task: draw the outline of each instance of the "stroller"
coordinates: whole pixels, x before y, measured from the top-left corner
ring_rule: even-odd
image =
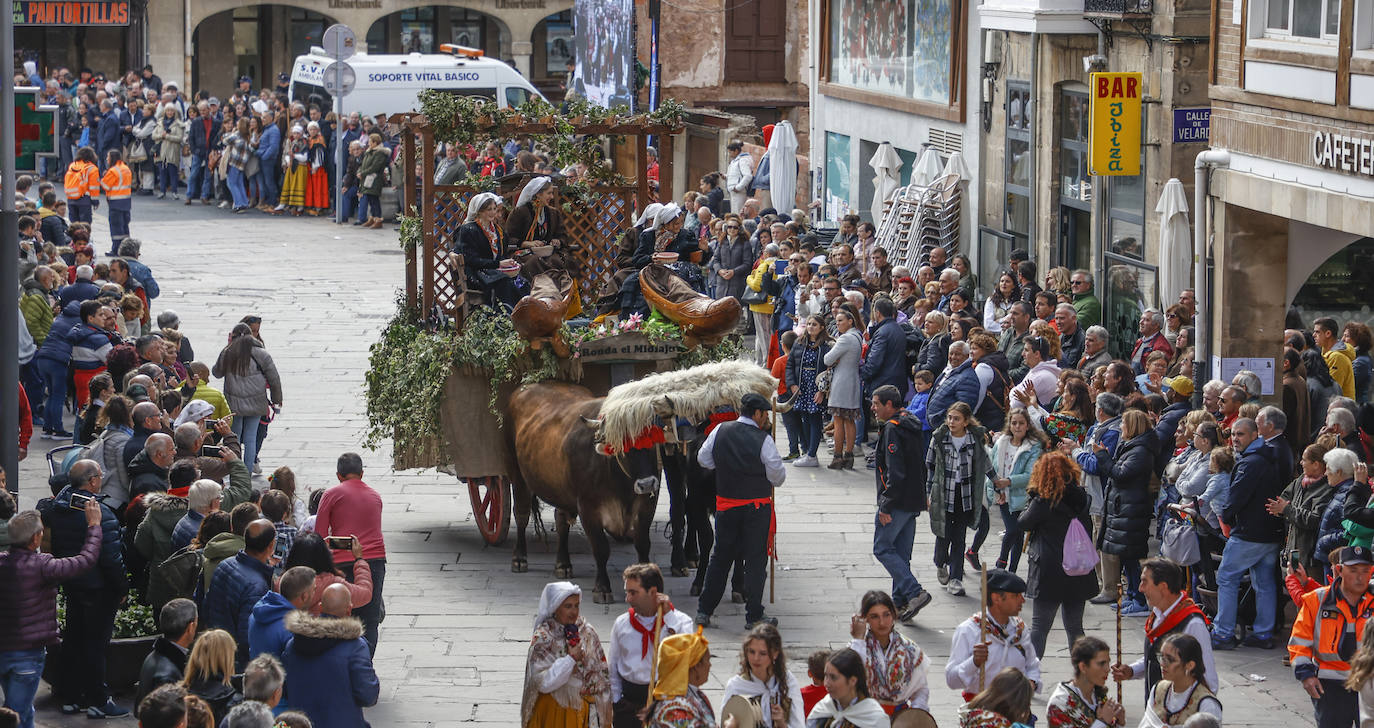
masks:
[[[1195,501],[1168,504],[1166,520],[1162,527],[1163,537],[1162,554],[1185,567],[1192,597],[1210,619],[1215,619],[1218,606],[1218,588],[1216,576],[1226,539],[1220,531],[1212,527],[1200,513]],[[1256,595],[1248,573],[1242,573],[1237,602],[1236,636],[1241,639],[1256,617]]]
[[[48,481],[51,491],[54,496],[70,483],[68,475],[69,470],[79,459],[86,446],[74,444],[54,448],[46,453],[46,457],[50,473]]]

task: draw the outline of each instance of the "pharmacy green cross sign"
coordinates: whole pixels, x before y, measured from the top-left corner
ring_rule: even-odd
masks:
[[[38,158],[57,155],[55,126],[58,106],[41,103],[40,89],[33,87],[16,87],[15,92],[15,167],[17,172],[38,172]]]

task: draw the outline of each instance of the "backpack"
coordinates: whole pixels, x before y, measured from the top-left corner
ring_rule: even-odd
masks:
[[[160,563],[150,568],[146,598],[154,613],[160,610],[163,605],[175,598],[194,598],[201,583],[204,562],[201,550],[189,545],[177,551]]]
[[[1080,576],[1092,573],[1099,560],[1098,554],[1092,540],[1088,535],[1080,518],[1075,517],[1071,520],[1067,531],[1063,549],[1062,568],[1066,575],[1073,576]]]
[[[92,443],[85,448],[80,450],[80,459],[92,460],[100,464],[105,468],[105,446],[111,431],[107,429],[101,433]],[[67,462],[64,458],[63,465],[63,472],[66,472],[76,461]]]

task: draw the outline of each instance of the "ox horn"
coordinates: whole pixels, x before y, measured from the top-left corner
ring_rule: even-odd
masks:
[[[591,418],[584,416],[580,416],[581,420],[588,426],[594,429],[599,428],[603,421],[599,418]]]

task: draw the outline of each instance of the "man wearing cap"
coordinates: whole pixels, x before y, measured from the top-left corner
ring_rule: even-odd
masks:
[[[236,92],[242,97],[248,98],[253,96],[252,86],[253,80],[250,76],[244,76],[239,77]]]
[[[878,493],[873,544],[873,554],[893,578],[892,595],[902,621],[909,620],[933,600],[931,594],[919,584],[910,567],[916,519],[926,506],[925,443],[922,423],[904,408],[902,393],[896,386],[882,385],[873,392],[871,404],[881,428],[875,455],[875,472]]]
[[[720,601],[731,566],[743,557],[743,585],[746,607],[746,627],[751,628],[759,623],[777,624],[777,620],[764,614],[762,598],[773,519],[772,490],[784,482],[786,473],[780,454],[769,432],[768,413],[772,408],[768,400],[755,392],[742,397],[738,420],[723,423],[713,429],[698,452],[698,462],[704,468],[717,471],[717,496],[715,522],[715,541],[697,611],[696,623],[705,626]]]
[[[1208,688],[1215,692],[1219,687],[1206,616],[1187,594],[1187,586],[1182,568],[1170,560],[1160,557],[1143,561],[1139,587],[1151,609],[1145,623],[1145,649],[1142,657],[1130,665],[1114,664],[1111,669],[1113,678],[1118,682],[1144,678],[1146,702],[1153,693],[1154,686],[1163,678],[1159,657],[1159,649],[1165,637],[1178,633],[1190,635],[1201,645],[1202,663]]]
[[[1350,668],[1349,662],[1356,653],[1370,617],[1374,612],[1374,594],[1369,591],[1369,581],[1374,568],[1374,556],[1367,547],[1350,546],[1342,549],[1332,584],[1310,591],[1300,599],[1298,616],[1292,628],[1288,649],[1294,673],[1312,699],[1318,728],[1348,728],[1356,723],[1360,712],[1357,694],[1344,687]]]
[[[284,95],[289,93],[290,85],[290,77],[288,73],[282,72],[277,75],[276,80],[276,85],[275,92]]]
[[[987,572],[986,613],[971,616],[956,627],[952,641],[950,658],[944,671],[948,688],[959,690],[966,701],[981,691],[999,671],[1007,667],[1017,668],[1040,690],[1040,662],[1031,640],[1030,629],[1018,615],[1025,602],[1026,583],[1018,576],[1004,569],[992,569]]]

